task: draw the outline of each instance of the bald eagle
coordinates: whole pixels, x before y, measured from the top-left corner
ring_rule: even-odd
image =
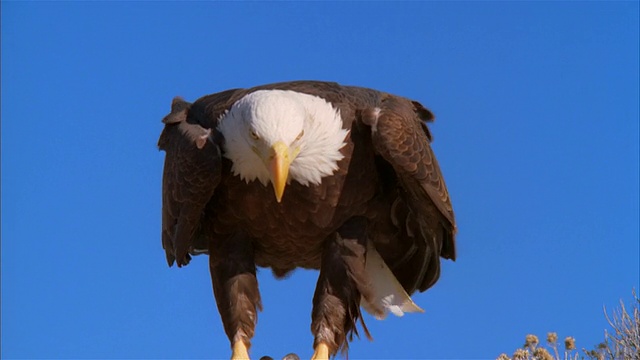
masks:
[[[456,260],[454,236],[456,227],[450,198],[430,143],[432,139],[427,123],[433,120],[432,113],[416,101],[375,90],[316,81],[297,81],[265,85],[247,89],[233,89],[205,96],[192,103],[175,97],[158,143],[159,148],[165,151],[162,198],[162,243],[169,266],[189,264],[192,255],[208,254],[214,295],[224,328],[232,348],[232,359],[247,359],[258,313],[262,308],[256,275],[256,267],[270,268],[276,278],[283,278],[296,268],[320,269],[313,301],[311,329],[314,336],[313,359],[325,359],[347,350],[359,320],[364,332],[370,338],[362,317],[361,308],[379,318],[422,310],[411,301],[410,294],[427,290],[439,279],[441,258]]]

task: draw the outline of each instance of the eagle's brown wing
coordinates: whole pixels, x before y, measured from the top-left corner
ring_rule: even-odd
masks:
[[[403,98],[383,93],[377,107],[363,112],[362,121],[371,126],[372,140],[375,151],[391,166],[398,183],[395,198],[391,198],[390,217],[396,229],[397,242],[385,245],[396,249],[384,249],[380,254],[393,254],[385,257],[397,278],[409,293],[426,290],[436,282],[440,273],[440,256],[455,260],[455,243],[454,239],[456,228],[453,211],[449,195],[437,161],[430,145],[431,138],[426,122],[433,120],[433,115],[419,103]]]
[[[163,119],[165,125],[158,142],[158,147],[166,152],[163,178],[162,205],[162,243],[166,253],[167,262],[170,266],[176,261],[179,267],[188,264],[190,260],[190,253],[199,253],[194,243],[204,209],[221,179],[221,152],[215,124],[220,115],[229,106],[228,101],[237,90],[230,90],[200,99],[191,105],[178,97],[173,100],[171,113]],[[203,116],[206,111],[210,112],[214,116]]]

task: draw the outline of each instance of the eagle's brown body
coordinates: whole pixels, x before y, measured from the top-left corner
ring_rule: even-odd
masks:
[[[167,152],[163,183],[163,242],[169,264],[187,265],[191,254],[209,253],[214,291],[225,329],[232,343],[242,341],[248,346],[253,333],[257,312],[261,307],[255,274],[256,266],[271,268],[276,276],[281,277],[298,267],[321,270],[315,296],[312,328],[317,342],[327,343],[331,355],[347,345],[346,335],[355,330],[361,296],[367,297],[367,279],[363,269],[367,241],[372,242],[407,292],[424,291],[437,281],[440,271],[440,257],[455,259],[455,222],[449,197],[437,163],[429,145],[431,138],[426,122],[432,120],[432,114],[417,102],[378,91],[323,82],[300,81],[267,85],[255,88],[231,90],[203,97],[192,104],[175,100],[171,114],[165,118],[166,126],[159,140],[159,147]],[[257,181],[248,182],[231,173],[231,161],[224,157],[223,137],[217,130],[218,121],[223,113],[245,95],[260,89],[285,89],[322,97],[339,110],[345,129],[349,130],[338,169],[319,184],[306,186],[291,180],[280,204],[274,196],[272,188]],[[179,124],[210,129],[207,143],[198,146],[179,128]]]

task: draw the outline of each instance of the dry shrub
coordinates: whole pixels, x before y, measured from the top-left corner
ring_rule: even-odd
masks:
[[[591,350],[582,349],[583,356],[576,349],[576,343],[574,338],[569,336],[564,339],[564,350],[561,358],[557,332],[547,333],[546,346],[539,345],[538,336],[530,334],[525,337],[525,342],[522,348],[518,349],[510,356],[503,352],[496,360],[576,360],[580,359],[603,360],[640,360],[640,299],[633,288],[632,292],[634,301],[631,311],[627,310],[623,301],[620,301],[620,308],[614,311],[610,316],[605,307],[604,311],[605,316],[613,331],[611,332],[605,330],[605,338],[603,342]]]

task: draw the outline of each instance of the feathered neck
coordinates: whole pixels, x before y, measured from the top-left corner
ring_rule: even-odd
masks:
[[[340,151],[344,144],[348,131],[342,128],[343,123],[339,111],[328,102],[319,97],[287,90],[260,90],[247,95],[235,103],[220,119],[218,128],[225,139],[225,156],[233,162],[232,172],[247,182],[257,179],[264,185],[269,184],[269,172],[264,163],[265,152],[279,141],[284,142],[292,151],[293,157],[289,170],[288,182],[293,180],[305,185],[320,184],[322,178],[333,174],[338,168],[337,162],[344,157]]]

